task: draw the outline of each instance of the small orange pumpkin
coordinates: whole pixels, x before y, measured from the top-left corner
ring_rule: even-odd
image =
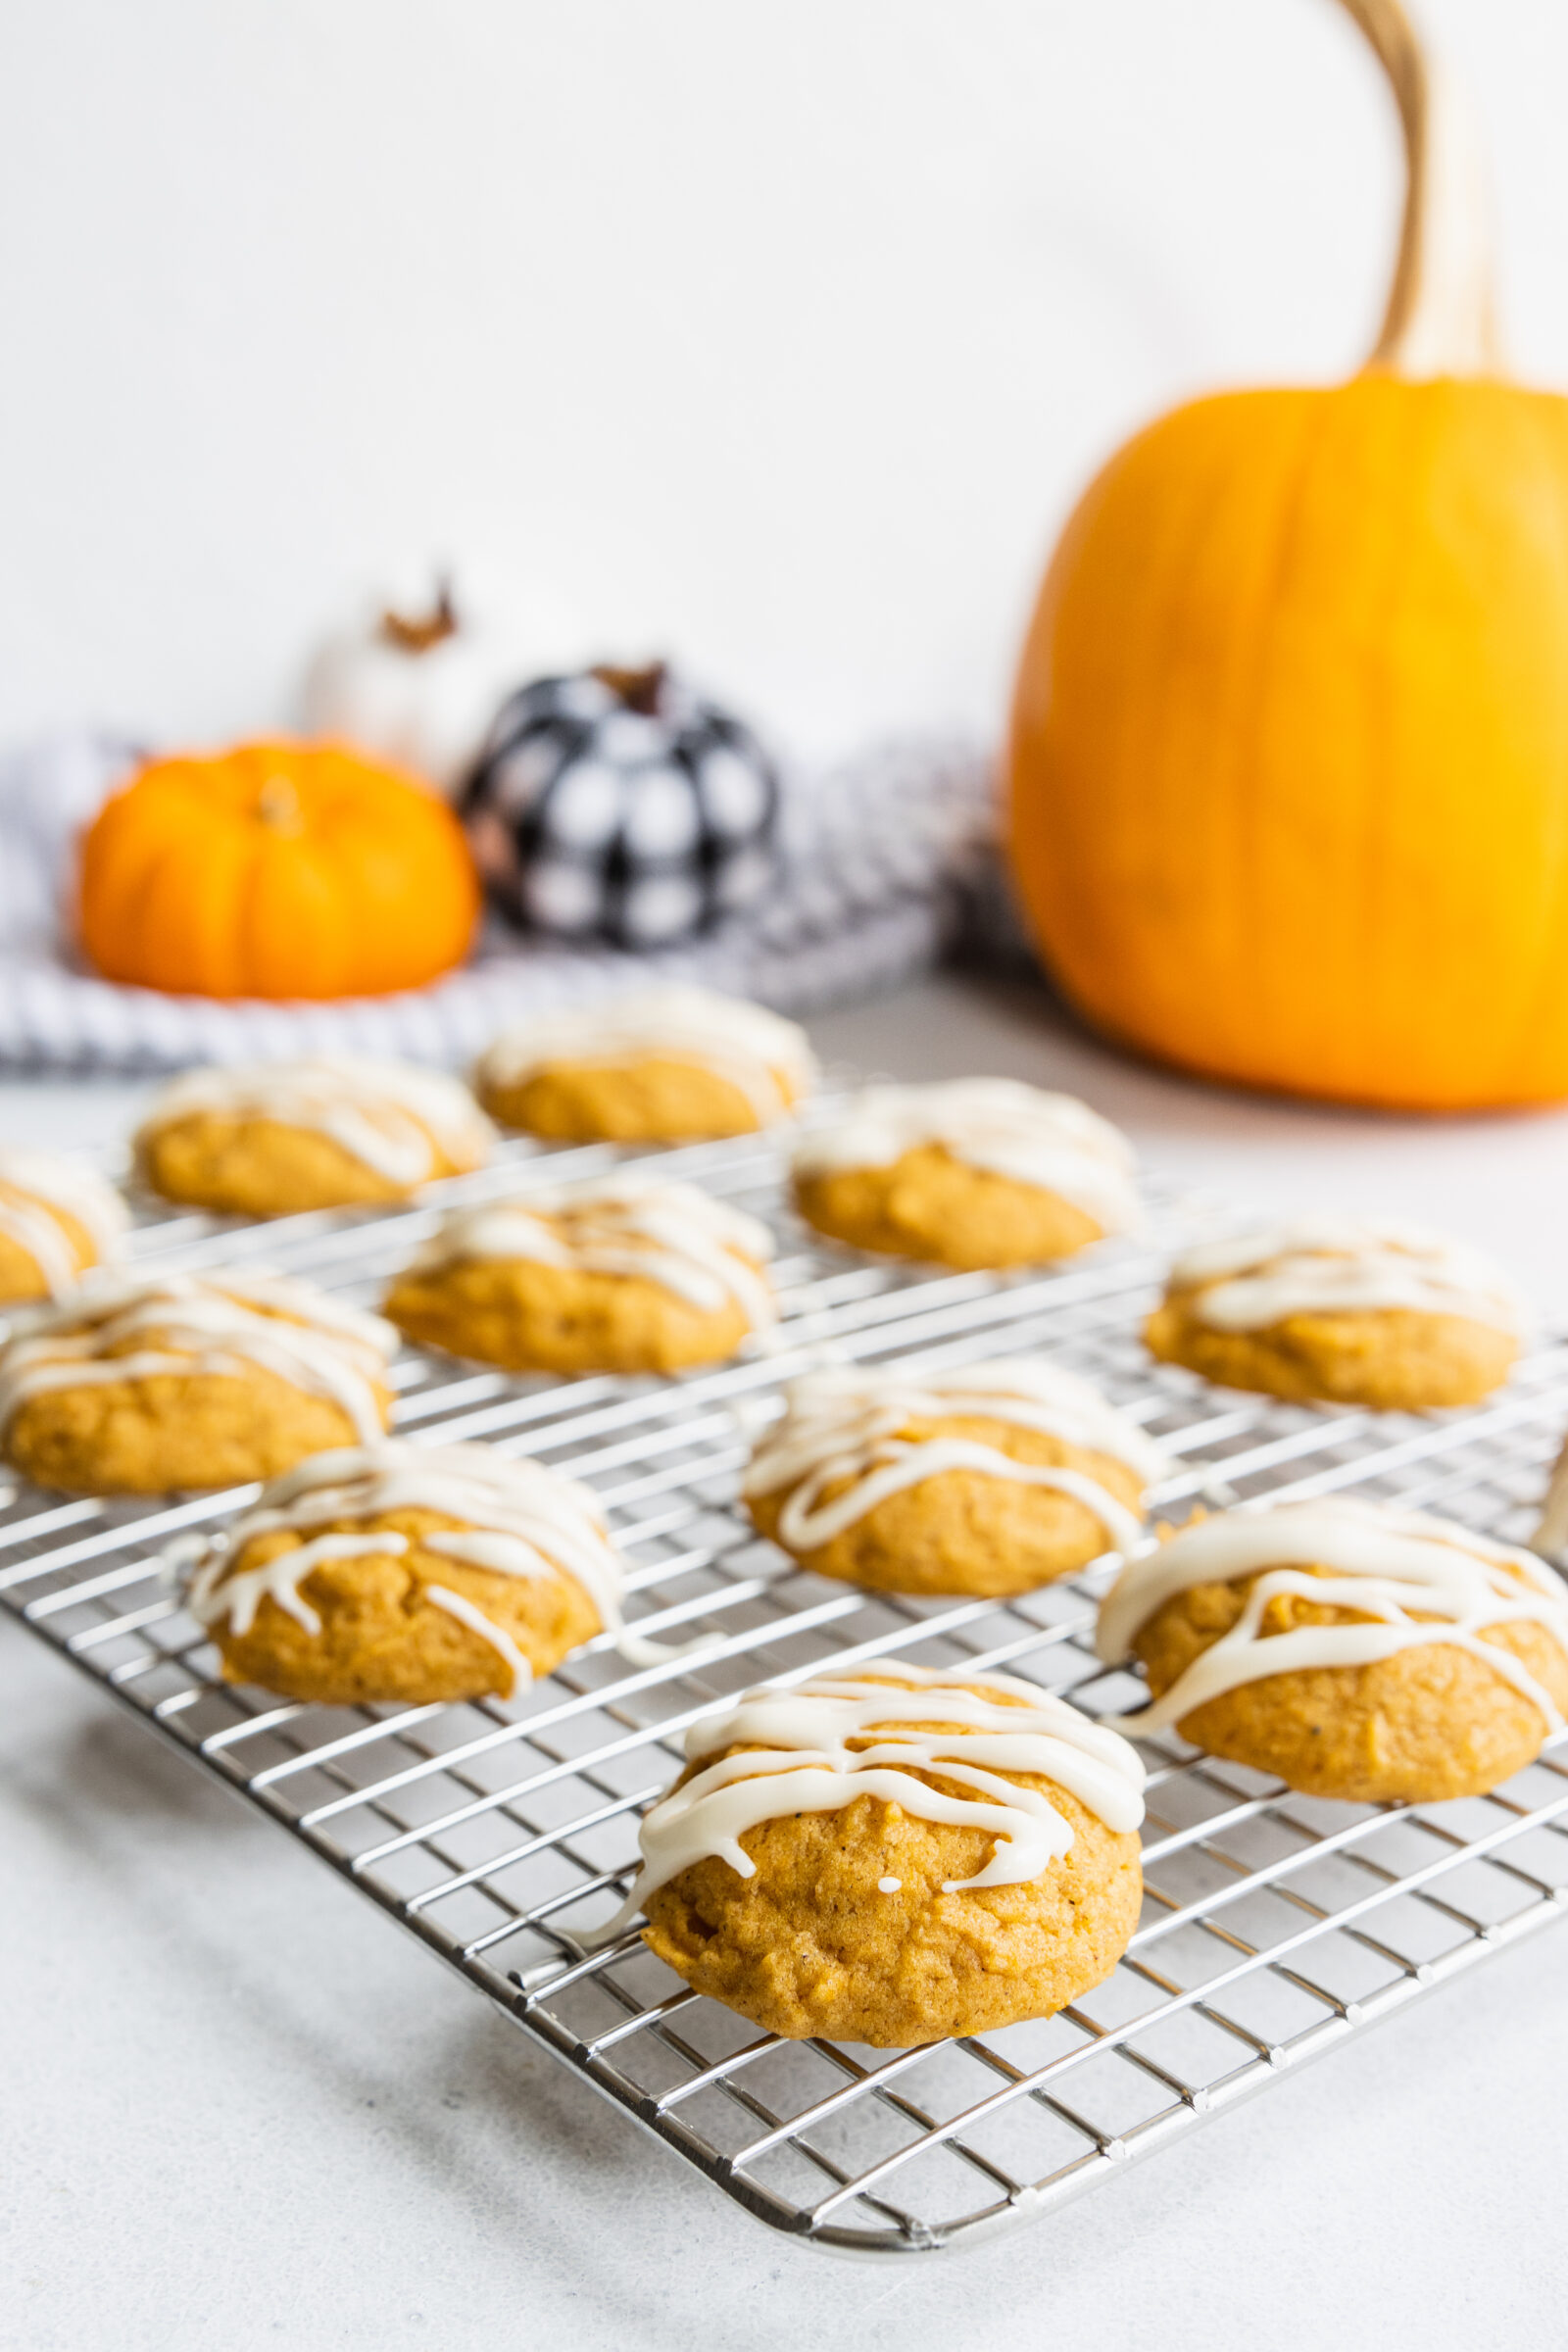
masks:
[[[1163,1059],[1229,1080],[1389,1106],[1446,1110],[1568,1097],[1568,400],[1508,382],[1494,361],[1488,261],[1462,117],[1432,74],[1397,0],[1343,0],[1391,76],[1407,145],[1410,193],[1382,340],[1364,371],[1346,385],[1230,392],[1179,407],[1114,456],[1070,519],[1045,583],[1018,675],[1009,760],[1013,867],[1043,954],[1075,1003],[1102,1027]]]
[[[318,999],[380,994],[420,986],[461,961],[470,946],[480,909],[479,886],[462,829],[448,808],[402,772],[334,745],[270,739],[214,755],[155,760],[105,804],[83,837],[79,879],[79,932],[87,956],[105,978],[171,992],[223,998]]]

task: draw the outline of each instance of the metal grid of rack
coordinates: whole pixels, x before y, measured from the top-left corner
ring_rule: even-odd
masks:
[[[831,1658],[1006,1668],[1102,1714],[1134,1701],[1130,1680],[1096,1663],[1089,1631],[1111,1565],[1008,1601],[903,1599],[813,1580],[754,1535],[733,1502],[738,1470],[789,1373],[818,1353],[934,1365],[1040,1348],[1091,1376],[1183,1459],[1153,1502],[1177,1520],[1197,1502],[1348,1492],[1440,1510],[1518,1541],[1527,1533],[1568,1408],[1568,1345],[1539,1346],[1501,1396],[1469,1412],[1430,1419],[1289,1405],[1220,1391],[1146,1359],[1136,1336],[1169,1248],[1236,1222],[1220,1203],[1155,1195],[1151,1232],[1050,1271],[999,1277],[874,1263],[808,1237],[783,1205],[778,1149],[759,1138],[661,1153],[659,1164],[734,1199],[775,1224],[784,1320],[766,1347],[729,1366],[673,1380],[526,1381],[409,1350],[398,1365],[400,1431],[533,1453],[596,1488],[632,1566],[628,1617],[638,1632],[707,1646],[633,1670],[603,1638],[512,1701],[397,1709],[306,1707],[220,1683],[216,1654],[160,1575],[162,1547],[241,1508],[255,1489],[150,1504],[16,1494],[0,1513],[0,1599],[35,1633],[328,1861],[629,2116],[761,2220],[825,2247],[873,2255],[938,2248],[1045,2212],[1568,1907],[1568,1765],[1553,1752],[1488,1798],[1401,1810],[1313,1801],[1165,1737],[1151,1741],[1145,1915],[1126,1957],[1103,1986],[1054,2018],[911,2052],[780,2041],[689,1990],[630,1934],[604,1950],[582,1940],[612,1912],[635,1865],[638,1813],[674,1776],[686,1728],[757,1681],[805,1678]],[[138,1255],[162,1267],[266,1259],[368,1303],[447,1203],[596,1171],[612,1154],[519,1148],[399,1213],[290,1218],[259,1229],[166,1213],[136,1234]]]

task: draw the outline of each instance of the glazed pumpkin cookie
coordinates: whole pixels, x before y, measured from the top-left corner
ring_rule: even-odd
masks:
[[[1506,1378],[1520,1350],[1520,1312],[1503,1275],[1478,1252],[1420,1227],[1384,1221],[1317,1217],[1196,1249],[1175,1260],[1164,1299],[1146,1324],[1144,1341],[1156,1358],[1185,1366],[1219,1384],[1298,1399],[1311,1398],[1409,1410],[1466,1404],[1483,1397]]]
[[[507,1367],[559,1373],[665,1371],[725,1359],[749,1333],[772,1323],[775,1310],[764,1269],[772,1253],[772,1237],[761,1223],[691,1186],[627,1172],[574,1188],[540,1191],[521,1200],[458,1213],[450,1218],[388,1292],[384,1312],[411,1340]]]
[[[274,1475],[313,1451],[380,1436],[391,1404],[385,1372],[397,1336],[383,1320],[343,1305],[304,1282],[260,1272],[92,1281],[56,1308],[29,1310],[0,1352],[0,1433],[11,1465],[42,1485],[75,1493],[215,1488]]]
[[[138,1173],[151,1188],[172,1200],[256,1218],[404,1198],[425,1182],[476,1168],[489,1157],[494,1132],[464,1085],[439,1072],[343,1054],[325,1054],[298,1061],[193,1070],[172,1083],[156,1101],[133,1140]]]
[[[426,1446],[386,1440],[373,1446],[318,1453],[267,1486],[258,1502],[194,1564],[185,1596],[192,1614],[215,1634],[227,1680],[254,1683],[296,1699],[336,1704],[399,1701],[418,1705],[513,1693],[603,1629],[620,1627],[621,1569],[596,1502],[586,1489],[528,1459],[504,1457],[481,1446]]]
[[[539,1016],[504,1033],[482,1056],[475,1085],[486,1109],[503,1124],[558,1141],[672,1143],[752,1133],[784,1115],[815,1083],[815,1062],[804,1030],[760,1005],[691,988],[657,988],[611,1004]]]
[[[643,1871],[611,1934],[645,1909],[647,1945],[697,1989],[779,2035],[833,2037],[899,2048],[1052,2014],[1104,1980],[1125,1948],[1139,1916],[1143,1768],[1130,1744],[1035,1687],[1007,1676],[927,1672],[899,1663],[883,1671],[822,1676],[792,1689],[760,1689],[687,1735],[687,1771],[642,1823]]]
[[[1168,1466],[1153,1445],[1088,1383],[1036,1356],[923,1372],[894,1366],[821,1369],[790,1384],[784,1419],[759,1446],[742,1483],[754,1523],[810,1571],[880,1591],[1003,1594],[1026,1591],[1078,1569],[1112,1546],[1125,1549],[1141,1536],[1144,1492]]]
[[[855,1097],[844,1116],[802,1139],[794,1158],[795,1195],[802,1213],[819,1231],[862,1249],[938,1261],[962,1269],[1001,1267],[1057,1259],[1137,1222],[1131,1148],[1117,1130],[1077,1100],[1005,1079],[964,1079],[922,1087],[875,1086]]]
[[[1138,1735],[1176,1727],[1183,1738],[1213,1754],[1271,1773],[1306,1793],[1362,1802],[1432,1801],[1487,1791],[1531,1762],[1568,1710],[1568,1590],[1539,1558],[1441,1519],[1344,1499],[1223,1513],[1191,1526],[1126,1565],[1101,1610],[1096,1646],[1108,1665],[1135,1653],[1147,1669],[1153,1703],[1119,1726]]]
[[[87,1268],[114,1260],[129,1219],[120,1194],[91,1168],[59,1152],[22,1146],[0,1146],[0,1304],[63,1297]]]

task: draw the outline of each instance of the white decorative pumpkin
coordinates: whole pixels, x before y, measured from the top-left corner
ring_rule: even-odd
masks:
[[[564,608],[541,596],[478,597],[437,572],[421,595],[372,598],[360,621],[325,640],[310,664],[304,687],[304,722],[309,733],[343,739],[408,768],[446,795],[460,787],[504,700],[520,682],[582,655],[582,639]]]

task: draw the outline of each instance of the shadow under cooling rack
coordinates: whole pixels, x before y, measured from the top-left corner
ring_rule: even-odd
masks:
[[[684,1731],[751,1685],[876,1657],[1010,1670],[1102,1714],[1133,1699],[1130,1679],[1098,1666],[1089,1635],[1111,1563],[1010,1601],[899,1599],[810,1578],[754,1534],[734,1503],[739,1468],[788,1375],[817,1353],[932,1365],[1037,1348],[1090,1375],[1181,1459],[1154,1508],[1179,1519],[1197,1502],[1349,1492],[1441,1511],[1516,1541],[1528,1530],[1568,1411],[1568,1348],[1541,1346],[1500,1396],[1466,1413],[1425,1418],[1289,1405],[1220,1391],[1148,1360],[1137,1338],[1170,1249],[1238,1221],[1213,1201],[1154,1196],[1151,1233],[1044,1273],[1001,1277],[871,1263],[809,1237],[784,1207],[777,1146],[752,1139],[661,1154],[659,1162],[766,1216],[779,1236],[783,1321],[764,1348],[725,1368],[670,1381],[528,1382],[409,1349],[397,1368],[400,1430],[440,1440],[479,1437],[567,1470],[596,1489],[632,1566],[628,1616],[636,1631],[705,1647],[632,1670],[604,1638],[512,1701],[399,1709],[303,1707],[220,1681],[216,1653],[162,1581],[158,1555],[173,1535],[224,1521],[255,1490],[146,1504],[17,1494],[0,1515],[0,1599],[40,1637],[318,1853],[640,2125],[763,2221],[827,2247],[869,2254],[931,2250],[1046,2211],[1553,1917],[1568,1903],[1568,1769],[1554,1752],[1486,1798],[1408,1810],[1308,1800],[1165,1737],[1145,1743],[1151,1768],[1143,1921],[1122,1963],[1090,1997],[1053,2018],[908,2052],[780,2041],[689,1990],[632,1936],[591,1953],[581,1939],[612,1912],[635,1865],[638,1814],[677,1772]],[[264,1258],[368,1303],[434,1221],[430,1203],[392,1214],[291,1218],[260,1229],[184,1216],[142,1225],[137,1255],[169,1267]],[[481,1175],[432,1189],[438,1205],[595,1171],[611,1154],[520,1149]]]

